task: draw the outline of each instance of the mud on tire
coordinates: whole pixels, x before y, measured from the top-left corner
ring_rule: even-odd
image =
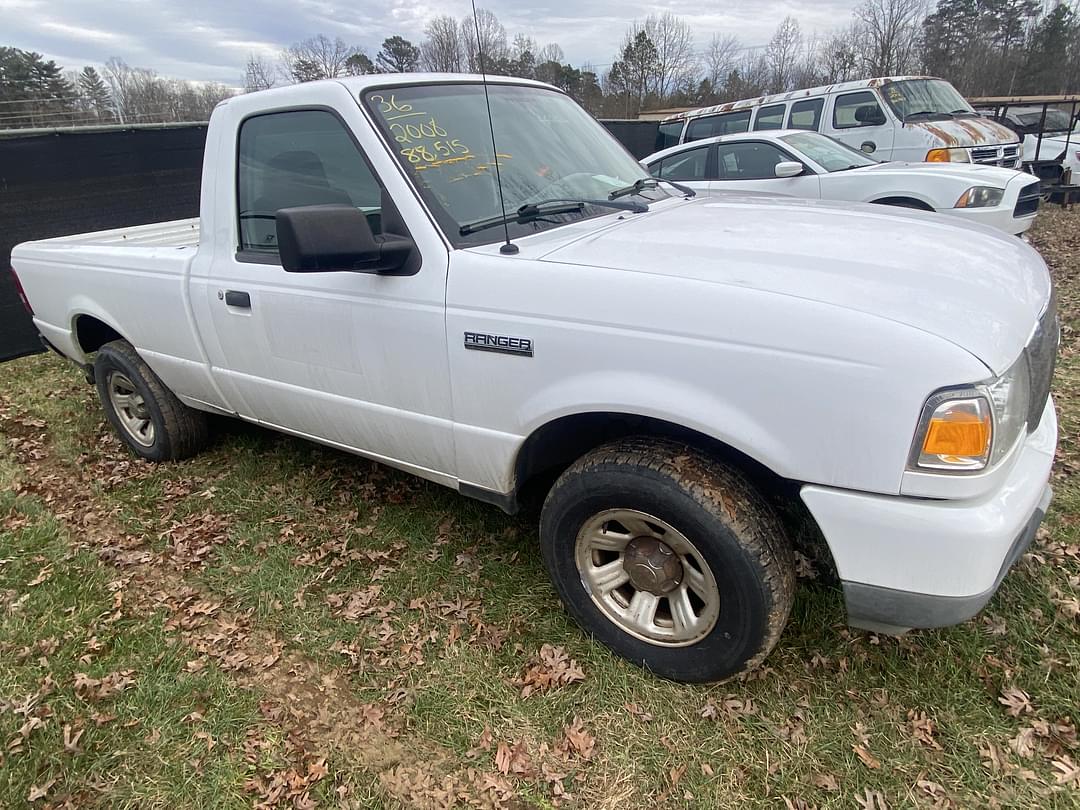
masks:
[[[583,629],[618,654],[660,676],[678,681],[701,682],[725,679],[756,667],[775,646],[789,615],[795,588],[794,554],[773,509],[739,472],[683,442],[636,436],[605,445],[583,456],[561,475],[547,497],[540,521],[543,560],[565,605]]]

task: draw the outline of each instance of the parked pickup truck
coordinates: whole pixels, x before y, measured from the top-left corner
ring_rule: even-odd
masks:
[[[850,623],[886,632],[959,623],[979,611],[1030,541],[1047,508],[1057,423],[1048,391],[1059,337],[1050,279],[1039,255],[1020,239],[922,213],[761,196],[702,198],[648,174],[595,120],[555,88],[517,79],[489,79],[491,127],[479,77],[412,74],[315,82],[229,98],[214,111],[208,130],[199,219],[25,243],[13,251],[13,265],[44,340],[94,379],[107,417],[135,455],[161,461],[192,455],[207,442],[206,413],[228,414],[378,460],[514,512],[530,491],[543,495],[539,547],[555,588],[582,627],[621,655],[667,678],[699,682],[727,677],[758,665],[777,642],[793,604],[797,536],[818,535],[841,582]]]

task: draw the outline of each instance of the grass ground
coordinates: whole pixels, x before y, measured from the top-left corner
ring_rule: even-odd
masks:
[[[1076,731],[1080,704],[1080,210],[1041,213],[1035,239],[1056,274],[1065,328],[1055,389],[1062,431],[1052,511],[1040,536],[981,617],[959,627],[889,639],[845,628],[839,591],[810,582],[801,587],[789,627],[763,669],[738,682],[695,688],[656,680],[590,642],[569,622],[543,572],[532,524],[393,471],[310,444],[225,421],[210,452],[184,463],[154,466],[132,460],[108,431],[92,393],[72,367],[42,355],[4,365],[0,377],[0,806],[155,807],[445,807],[866,807],[1080,807],[1080,770]]]

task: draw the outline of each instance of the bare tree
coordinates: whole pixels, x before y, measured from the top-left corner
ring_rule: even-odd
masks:
[[[109,58],[104,66],[104,79],[109,89],[109,93],[113,101],[114,108],[120,123],[127,123],[127,117],[129,102],[129,95],[131,87],[131,70],[123,59],[114,56]]]
[[[730,72],[735,66],[738,53],[741,48],[740,40],[736,35],[730,34],[724,35],[714,34],[704,52],[704,61],[707,74],[706,77],[714,87],[720,86]]]
[[[563,63],[565,59],[563,50],[557,43],[550,43],[540,48],[537,54],[537,61],[539,65],[548,62]]]
[[[509,50],[505,28],[499,21],[495,14],[485,9],[478,9],[475,22],[472,15],[467,15],[461,20],[462,43],[465,64],[470,72],[480,72],[480,65],[478,49],[478,41],[483,50],[484,62],[484,69],[489,72],[501,69],[508,59]]]
[[[461,72],[464,66],[461,33],[457,20],[447,14],[430,19],[424,31],[424,39],[420,47],[420,63],[423,70],[434,72]]]
[[[855,79],[859,56],[856,46],[856,37],[851,27],[832,33],[821,45],[818,51],[818,61],[822,75],[822,82],[831,83],[843,82]]]
[[[275,86],[277,79],[277,73],[273,64],[264,57],[249,53],[245,68],[244,85],[245,92],[252,92],[269,89]]]
[[[781,22],[769,43],[765,54],[770,73],[769,90],[775,94],[788,89],[794,77],[794,70],[802,44],[802,36],[800,26],[794,17],[788,16]]]
[[[669,12],[658,15],[650,15],[645,22],[644,29],[655,46],[657,56],[655,69],[650,88],[662,101],[678,89],[682,89],[693,82],[699,70],[698,58],[695,49],[690,27],[684,20]]]
[[[903,73],[915,67],[922,22],[926,8],[925,0],[865,0],[853,11],[863,70],[873,76],[884,76]]]
[[[340,38],[330,39],[322,33],[290,46],[282,54],[283,67],[287,75],[295,82],[301,82],[340,77],[347,74],[347,64],[350,57],[360,52],[358,48],[349,46]]]

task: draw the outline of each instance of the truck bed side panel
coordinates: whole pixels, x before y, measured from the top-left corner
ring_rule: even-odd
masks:
[[[35,326],[57,348],[80,363],[87,360],[76,335],[76,323],[80,316],[91,316],[109,326],[133,344],[166,385],[184,399],[227,409],[212,383],[190,312],[187,290],[188,269],[197,251],[197,229],[176,222],[33,242],[17,246],[11,259],[35,312]]]

